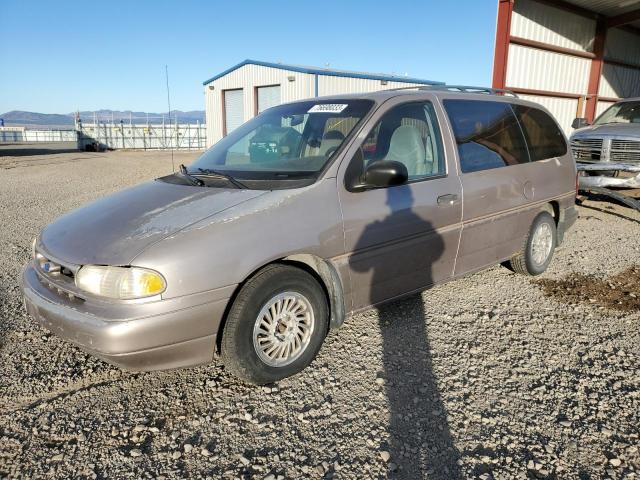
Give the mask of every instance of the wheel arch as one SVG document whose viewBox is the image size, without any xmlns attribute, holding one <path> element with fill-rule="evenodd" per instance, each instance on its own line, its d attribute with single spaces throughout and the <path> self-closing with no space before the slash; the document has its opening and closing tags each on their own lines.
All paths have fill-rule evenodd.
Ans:
<svg viewBox="0 0 640 480">
<path fill-rule="evenodd" d="M 226 307 L 216 335 L 216 351 L 220 352 L 222 336 L 229 312 L 239 293 L 245 284 L 258 273 L 269 265 L 278 264 L 290 265 L 305 271 L 314 277 L 320 284 L 326 297 L 330 315 L 329 324 L 329 329 L 338 328 L 344 323 L 346 316 L 346 309 L 342 281 L 335 267 L 329 262 L 315 255 L 306 253 L 296 253 L 270 261 L 253 270 L 244 280 L 237 285 Z"/>
<path fill-rule="evenodd" d="M 547 212 L 553 217 L 557 227 L 560 217 L 560 207 L 557 201 L 550 201 L 542 206 L 541 210 Z"/>
</svg>

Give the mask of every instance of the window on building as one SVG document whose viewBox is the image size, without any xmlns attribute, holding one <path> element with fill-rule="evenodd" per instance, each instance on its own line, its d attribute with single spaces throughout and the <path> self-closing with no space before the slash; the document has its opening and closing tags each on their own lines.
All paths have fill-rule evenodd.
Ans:
<svg viewBox="0 0 640 480">
<path fill-rule="evenodd" d="M 281 104 L 281 89 L 280 85 L 272 85 L 270 86 L 262 86 L 256 88 L 256 100 L 257 114 L 261 113 L 265 110 L 274 106 Z"/>
<path fill-rule="evenodd" d="M 244 123 L 244 96 L 243 89 L 235 89 L 231 90 L 223 90 L 225 131 L 225 135 L 231 132 Z"/>
<path fill-rule="evenodd" d="M 514 113 L 509 103 L 493 101 L 463 100 L 455 100 L 449 99 L 443 101 L 446 110 L 451 122 L 457 144 L 462 173 L 466 173 L 526 163 L 530 161 L 524 136 Z"/>
</svg>

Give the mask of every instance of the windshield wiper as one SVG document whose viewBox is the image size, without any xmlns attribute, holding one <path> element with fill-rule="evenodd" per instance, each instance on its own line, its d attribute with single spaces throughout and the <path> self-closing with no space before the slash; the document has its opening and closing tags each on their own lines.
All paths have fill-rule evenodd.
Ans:
<svg viewBox="0 0 640 480">
<path fill-rule="evenodd" d="M 240 189 L 248 189 L 245 185 L 237 180 L 233 177 L 225 173 L 212 169 L 208 169 L 198 168 L 199 173 L 194 173 L 193 175 L 210 177 L 221 178 L 225 179 L 237 188 Z"/>
<path fill-rule="evenodd" d="M 179 167 L 179 171 L 176 173 L 179 175 L 192 185 L 197 186 L 203 186 L 205 185 L 203 181 L 196 177 L 188 173 L 186 166 L 182 163 Z"/>
</svg>

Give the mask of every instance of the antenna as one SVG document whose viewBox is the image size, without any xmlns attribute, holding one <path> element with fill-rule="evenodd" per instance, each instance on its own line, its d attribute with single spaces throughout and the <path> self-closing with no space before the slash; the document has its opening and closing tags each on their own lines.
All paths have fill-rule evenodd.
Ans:
<svg viewBox="0 0 640 480">
<path fill-rule="evenodd" d="M 169 116 L 169 125 L 171 125 L 171 114 L 170 93 L 169 84 L 168 67 L 166 64 L 165 66 L 166 85 L 167 91 L 168 114 Z M 171 145 L 171 157 L 172 171 L 175 171 L 174 160 L 174 151 L 173 140 L 172 137 L 170 141 Z"/>
</svg>

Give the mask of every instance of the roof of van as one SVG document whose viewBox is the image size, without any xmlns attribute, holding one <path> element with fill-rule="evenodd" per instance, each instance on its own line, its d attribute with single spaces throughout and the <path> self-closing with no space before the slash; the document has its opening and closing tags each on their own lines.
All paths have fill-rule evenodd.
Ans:
<svg viewBox="0 0 640 480">
<path fill-rule="evenodd" d="M 534 105 L 539 107 L 539 104 L 518 97 L 511 92 L 499 91 L 487 88 L 480 90 L 482 87 L 468 87 L 476 89 L 475 91 L 470 91 L 448 90 L 446 85 L 437 85 L 439 86 L 412 87 L 396 89 L 389 89 L 370 92 L 353 93 L 333 95 L 311 98 L 304 100 L 319 100 L 323 101 L 344 99 L 369 99 L 380 102 L 390 98 L 401 96 L 409 97 L 414 96 L 424 98 L 425 94 L 431 96 L 467 99 L 503 101 L 521 104 Z M 300 100 L 296 100 L 288 103 L 294 103 Z"/>
</svg>

